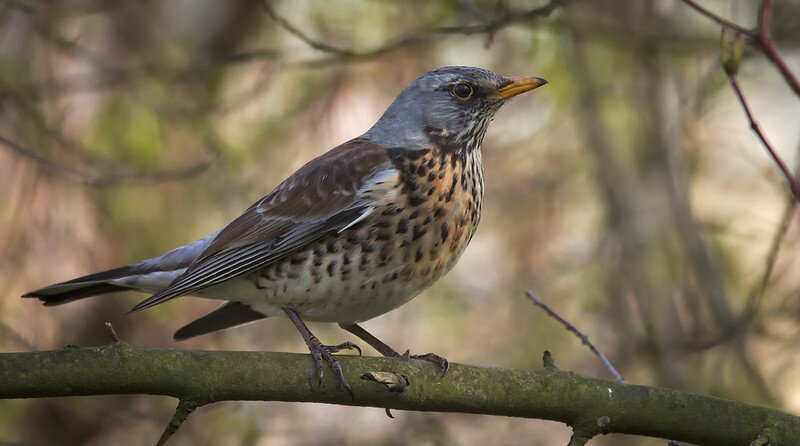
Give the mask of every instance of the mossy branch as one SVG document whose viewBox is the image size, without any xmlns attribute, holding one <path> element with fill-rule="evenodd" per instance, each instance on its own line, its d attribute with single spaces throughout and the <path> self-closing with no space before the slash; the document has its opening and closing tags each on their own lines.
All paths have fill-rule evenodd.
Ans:
<svg viewBox="0 0 800 446">
<path fill-rule="evenodd" d="M 171 396 L 192 404 L 190 409 L 213 402 L 237 400 L 316 402 L 409 410 L 472 413 L 546 419 L 565 423 L 573 427 L 579 439 L 588 438 L 605 433 L 621 433 L 674 439 L 699 444 L 747 445 L 760 438 L 774 445 L 796 444 L 800 436 L 800 418 L 774 410 L 670 389 L 631 385 L 584 377 L 555 367 L 551 358 L 542 370 L 511 370 L 453 364 L 444 378 L 437 368 L 421 361 L 373 357 L 338 356 L 355 394 L 355 402 L 346 393 L 333 389 L 333 380 L 326 381 L 322 389 L 310 389 L 305 373 L 314 363 L 309 355 L 278 353 L 156 349 L 116 341 L 108 346 L 93 348 L 67 347 L 52 351 L 0 354 L 0 399 L 119 394 L 146 394 Z M 377 377 L 396 376 L 403 386 L 390 388 Z"/>
</svg>

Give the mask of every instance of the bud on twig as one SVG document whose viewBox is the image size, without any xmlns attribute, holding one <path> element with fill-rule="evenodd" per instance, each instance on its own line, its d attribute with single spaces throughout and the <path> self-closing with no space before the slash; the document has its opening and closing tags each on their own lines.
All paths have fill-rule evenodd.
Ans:
<svg viewBox="0 0 800 446">
<path fill-rule="evenodd" d="M 721 61 L 724 69 L 729 76 L 734 76 L 738 71 L 742 59 L 743 49 L 743 38 L 741 33 L 737 32 L 732 41 L 729 37 L 728 29 L 723 26 L 721 36 Z"/>
</svg>

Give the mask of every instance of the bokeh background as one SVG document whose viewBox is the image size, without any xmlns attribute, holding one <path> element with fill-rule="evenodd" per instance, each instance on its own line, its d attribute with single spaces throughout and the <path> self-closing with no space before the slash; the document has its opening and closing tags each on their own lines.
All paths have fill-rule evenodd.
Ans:
<svg viewBox="0 0 800 446">
<path fill-rule="evenodd" d="M 288 320 L 274 319 L 177 344 L 171 341 L 172 331 L 215 307 L 218 303 L 187 297 L 126 318 L 123 313 L 146 295 L 127 292 L 48 309 L 18 296 L 43 285 L 150 257 L 201 237 L 224 225 L 308 160 L 369 128 L 399 91 L 421 73 L 443 65 L 477 65 L 508 75 L 547 77 L 551 84 L 514 101 L 498 114 L 484 142 L 486 193 L 482 224 L 455 271 L 412 302 L 363 326 L 395 348 L 437 352 L 456 362 L 512 368 L 540 368 L 542 352 L 549 348 L 560 367 L 590 376 L 613 379 L 580 341 L 524 298 L 527 288 L 590 336 L 629 382 L 683 389 L 800 413 L 800 235 L 798 218 L 782 178 L 751 131 L 719 64 L 719 27 L 677 0 L 524 1 L 520 0 L 379 0 L 189 1 L 0 0 L 0 136 L 16 145 L 0 144 L 0 350 L 26 351 L 108 343 L 104 321 L 111 321 L 124 341 L 162 347 L 307 352 L 302 340 Z M 571 431 L 559 423 L 489 416 L 400 412 L 390 421 L 380 409 L 280 403 L 226 403 L 200 408 L 172 439 L 174 445 L 394 444 L 398 445 L 565 444 Z M 160 435 L 177 402 L 169 398 L 144 396 L 101 397 L 0 401 L 0 445 L 150 445 Z M 759 52 L 747 47 L 739 79 L 767 136 L 791 167 L 799 163 L 800 100 Z M 794 0 L 776 0 L 772 32 L 789 65 L 800 74 L 800 5 Z M 703 2 L 743 26 L 755 26 L 758 1 Z M 354 339 L 332 324 L 311 324 L 311 329 L 328 344 Z M 592 445 L 657 445 L 664 441 L 608 435 Z"/>
</svg>

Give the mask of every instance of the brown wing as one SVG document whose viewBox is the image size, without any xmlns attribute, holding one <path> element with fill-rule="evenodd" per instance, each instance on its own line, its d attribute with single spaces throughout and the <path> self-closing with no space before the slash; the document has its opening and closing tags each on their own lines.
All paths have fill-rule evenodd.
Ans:
<svg viewBox="0 0 800 446">
<path fill-rule="evenodd" d="M 130 312 L 138 311 L 199 290 L 260 268 L 333 231 L 341 230 L 368 215 L 376 204 L 363 193 L 365 184 L 393 168 L 383 147 L 363 138 L 357 138 L 341 145 L 304 165 L 268 195 L 260 200 L 222 230 L 203 253 L 178 277 L 168 287 L 135 306 Z"/>
</svg>

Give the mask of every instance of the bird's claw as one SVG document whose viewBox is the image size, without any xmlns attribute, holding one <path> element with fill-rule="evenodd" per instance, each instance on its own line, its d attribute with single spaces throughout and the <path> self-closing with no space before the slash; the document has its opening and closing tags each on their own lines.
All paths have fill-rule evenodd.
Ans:
<svg viewBox="0 0 800 446">
<path fill-rule="evenodd" d="M 338 345 L 323 345 L 323 347 L 327 349 L 331 353 L 336 353 L 343 350 L 357 350 L 359 356 L 362 356 L 362 351 L 360 347 L 354 343 L 348 341 Z"/>
<path fill-rule="evenodd" d="M 313 338 L 309 347 L 315 363 L 317 383 L 317 387 L 321 387 L 323 382 L 323 372 L 326 365 L 332 370 L 338 382 L 338 386 L 344 389 L 354 401 L 354 394 L 352 389 L 343 374 L 342 368 L 338 361 L 333 357 L 333 353 L 346 349 L 356 349 L 361 355 L 361 350 L 358 346 L 351 342 L 347 342 L 333 346 L 323 345 L 318 339 Z M 312 373 L 308 374 L 309 383 L 313 390 Z"/>
<path fill-rule="evenodd" d="M 444 376 L 449 369 L 450 365 L 449 361 L 445 358 L 441 356 L 434 353 L 429 353 L 418 355 L 412 355 L 409 349 L 399 357 L 406 359 L 417 359 L 435 363 L 441 368 L 443 369 L 442 376 Z"/>
</svg>

